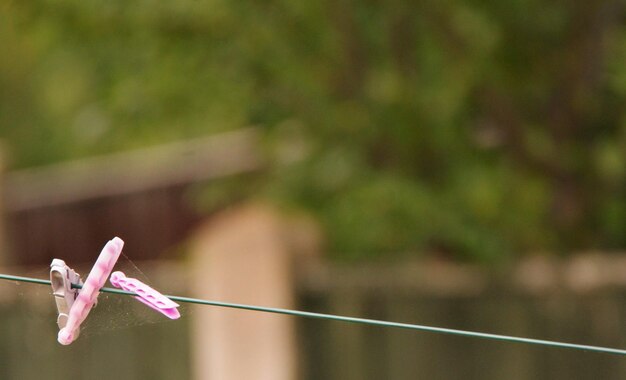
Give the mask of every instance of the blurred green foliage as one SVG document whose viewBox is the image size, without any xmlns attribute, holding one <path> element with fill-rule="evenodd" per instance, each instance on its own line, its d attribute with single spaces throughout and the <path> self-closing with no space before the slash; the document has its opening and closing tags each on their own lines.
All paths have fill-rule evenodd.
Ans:
<svg viewBox="0 0 626 380">
<path fill-rule="evenodd" d="M 626 245 L 626 49 L 624 1 L 604 0 L 589 2 L 522 0 L 504 1 L 300 1 L 288 0 L 254 1 L 199 0 L 153 1 L 3 0 L 0 7 L 0 131 L 12 150 L 13 167 L 23 167 L 207 134 L 254 124 L 265 132 L 276 164 L 263 189 L 264 195 L 315 213 L 327 228 L 331 249 L 346 258 L 397 252 L 427 252 L 487 262 L 534 250 L 561 252 L 582 249 L 623 249 Z"/>
</svg>

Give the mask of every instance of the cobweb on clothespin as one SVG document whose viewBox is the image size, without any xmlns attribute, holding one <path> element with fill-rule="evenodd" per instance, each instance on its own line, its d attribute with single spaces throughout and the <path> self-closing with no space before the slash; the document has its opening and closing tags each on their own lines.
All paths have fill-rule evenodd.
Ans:
<svg viewBox="0 0 626 380">
<path fill-rule="evenodd" d="M 166 323 L 170 321 L 139 302 L 132 297 L 120 297 L 119 295 L 103 292 L 99 296 L 98 306 L 92 310 L 89 318 L 85 323 L 86 330 L 82 338 L 100 335 L 114 331 L 138 328 L 147 325 L 152 325 Z M 161 283 L 154 283 L 154 278 L 145 271 L 140 268 L 140 264 L 135 263 L 127 254 L 122 251 L 121 258 L 116 265 L 115 269 L 123 272 L 130 277 L 136 278 L 149 285 L 153 285 L 161 290 L 167 289 L 167 284 Z M 191 307 L 185 305 L 180 305 L 181 314 L 186 316 L 192 313 Z M 110 286 L 110 279 L 105 286 Z"/>
</svg>

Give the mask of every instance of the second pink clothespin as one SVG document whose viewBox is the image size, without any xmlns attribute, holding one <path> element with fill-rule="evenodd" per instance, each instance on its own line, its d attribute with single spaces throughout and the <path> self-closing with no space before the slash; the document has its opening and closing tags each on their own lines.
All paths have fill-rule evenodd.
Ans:
<svg viewBox="0 0 626 380">
<path fill-rule="evenodd" d="M 106 244 L 81 288 L 76 298 L 75 295 L 68 295 L 70 300 L 75 296 L 67 313 L 61 313 L 58 321 L 61 328 L 58 334 L 58 342 L 65 345 L 71 344 L 77 337 L 80 330 L 80 326 L 85 319 L 96 302 L 100 291 L 110 274 L 121 253 L 124 243 L 121 239 L 116 237 Z M 55 297 L 66 297 L 66 294 L 58 294 L 55 288 Z M 54 279 L 55 273 L 51 273 L 53 289 L 55 285 Z M 74 277 L 72 281 L 77 281 Z M 71 289 L 71 283 L 69 289 Z"/>
<path fill-rule="evenodd" d="M 137 294 L 136 299 L 141 302 L 171 319 L 177 319 L 181 316 L 177 308 L 179 305 L 156 290 L 137 279 L 128 277 L 122 271 L 116 271 L 111 274 L 110 281 L 112 285 L 118 288 L 135 293 Z"/>
</svg>

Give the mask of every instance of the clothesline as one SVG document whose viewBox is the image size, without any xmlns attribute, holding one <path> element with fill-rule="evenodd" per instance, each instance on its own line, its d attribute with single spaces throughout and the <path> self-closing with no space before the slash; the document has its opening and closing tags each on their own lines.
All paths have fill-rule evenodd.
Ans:
<svg viewBox="0 0 626 380">
<path fill-rule="evenodd" d="M 270 313 L 288 315 L 299 317 L 333 321 L 337 321 L 364 325 L 420 331 L 477 338 L 515 343 L 554 347 L 626 356 L 626 350 L 606 347 L 562 342 L 479 332 L 422 325 L 344 316 L 339 315 L 318 313 L 279 308 L 268 307 L 200 299 L 180 296 L 166 295 L 170 300 L 187 303 Z M 0 274 L 0 279 L 43 285 L 51 285 L 51 281 L 35 278 Z M 132 296 L 138 296 L 133 292 L 111 288 L 103 287 L 100 292 Z M 83 287 L 78 284 L 72 284 L 72 288 L 79 289 Z"/>
</svg>

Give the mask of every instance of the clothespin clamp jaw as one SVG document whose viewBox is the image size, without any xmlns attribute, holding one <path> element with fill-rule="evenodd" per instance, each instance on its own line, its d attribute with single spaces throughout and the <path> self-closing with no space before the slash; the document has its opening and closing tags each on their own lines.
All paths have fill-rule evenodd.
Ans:
<svg viewBox="0 0 626 380">
<path fill-rule="evenodd" d="M 54 258 L 51 264 L 50 277 L 52 287 L 58 311 L 57 323 L 60 330 L 66 326 L 69 316 L 69 312 L 79 293 L 79 289 L 72 287 L 72 284 L 83 284 L 79 274 L 65 264 L 64 260 Z"/>
</svg>

